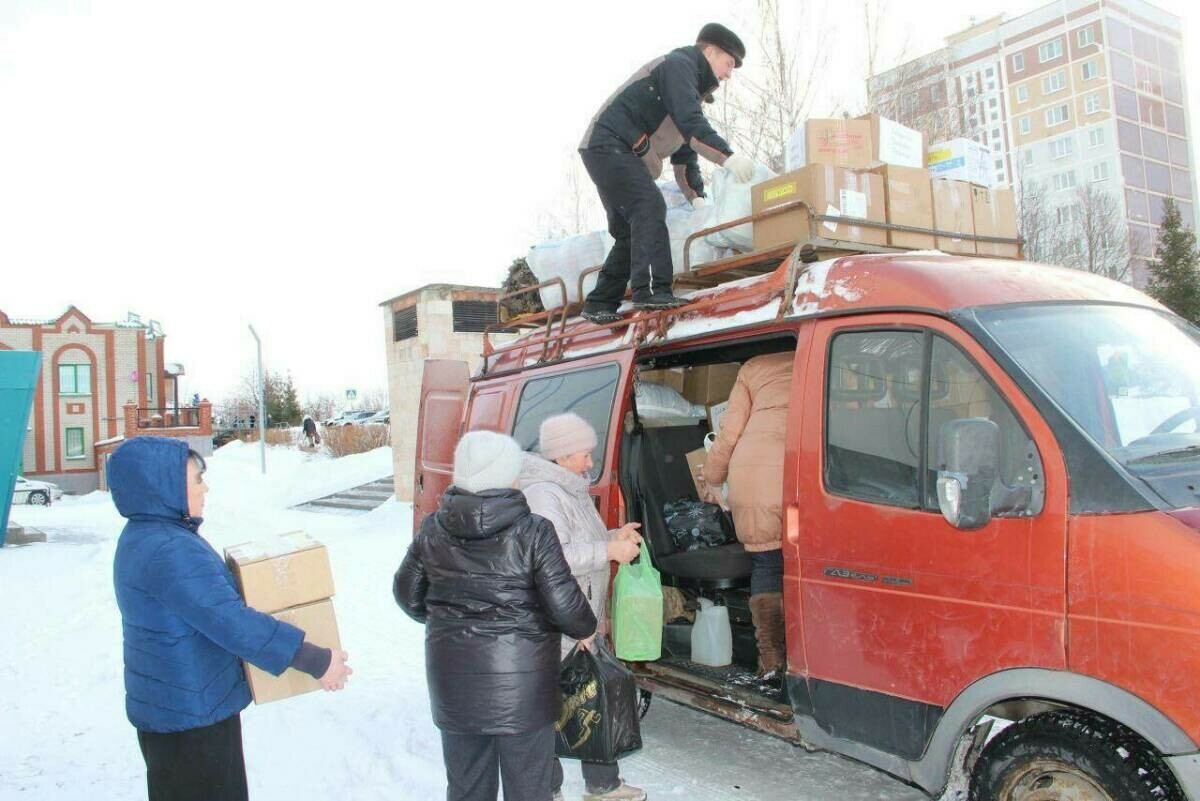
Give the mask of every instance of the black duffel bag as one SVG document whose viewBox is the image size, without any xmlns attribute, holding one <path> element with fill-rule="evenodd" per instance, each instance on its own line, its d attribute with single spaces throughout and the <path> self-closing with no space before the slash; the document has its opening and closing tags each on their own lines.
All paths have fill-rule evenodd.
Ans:
<svg viewBox="0 0 1200 801">
<path fill-rule="evenodd" d="M 596 638 L 591 652 L 576 646 L 561 663 L 560 680 L 562 704 L 556 726 L 556 757 L 610 763 L 642 747 L 636 683 L 632 673 Z"/>
<path fill-rule="evenodd" d="M 715 504 L 685 498 L 672 503 L 663 504 L 663 511 L 665 523 L 677 551 L 690 551 L 705 548 L 719 547 L 736 541 L 732 520 L 728 512 Z"/>
</svg>

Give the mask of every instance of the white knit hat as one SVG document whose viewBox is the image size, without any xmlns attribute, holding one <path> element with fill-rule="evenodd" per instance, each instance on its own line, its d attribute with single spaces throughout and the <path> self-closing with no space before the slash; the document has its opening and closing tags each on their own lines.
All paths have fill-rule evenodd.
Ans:
<svg viewBox="0 0 1200 801">
<path fill-rule="evenodd" d="M 552 461 L 574 454 L 593 450 L 598 442 L 597 434 L 592 426 L 579 415 L 569 412 L 550 417 L 542 422 L 539 432 L 539 453 L 546 459 Z"/>
<path fill-rule="evenodd" d="M 481 430 L 467 433 L 460 440 L 455 450 L 453 481 L 455 486 L 468 492 L 476 493 L 491 489 L 503 489 L 512 488 L 522 468 L 523 452 L 518 443 L 508 436 L 490 431 Z"/>
</svg>

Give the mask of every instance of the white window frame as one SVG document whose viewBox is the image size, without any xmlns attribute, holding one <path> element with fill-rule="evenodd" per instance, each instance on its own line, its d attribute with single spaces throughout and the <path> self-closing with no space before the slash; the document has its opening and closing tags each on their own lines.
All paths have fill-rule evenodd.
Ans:
<svg viewBox="0 0 1200 801">
<path fill-rule="evenodd" d="M 1085 113 L 1089 115 L 1099 113 L 1102 109 L 1100 97 L 1099 93 L 1092 93 L 1084 97 L 1084 107 Z"/>
<path fill-rule="evenodd" d="M 1063 191 L 1077 187 L 1077 178 L 1073 169 L 1071 169 L 1060 173 L 1056 173 L 1053 177 L 1053 181 L 1054 191 Z"/>
<path fill-rule="evenodd" d="M 1066 89 L 1067 85 L 1065 70 L 1058 70 L 1043 77 L 1042 84 L 1042 90 L 1044 95 L 1049 95 L 1057 93 Z"/>
<path fill-rule="evenodd" d="M 1023 152 L 1023 162 L 1024 166 L 1032 166 L 1034 162 L 1034 155 L 1032 147 L 1028 147 Z"/>
<path fill-rule="evenodd" d="M 1030 134 L 1032 129 L 1030 117 L 1025 116 L 1018 119 L 1018 130 L 1021 135 L 1025 136 Z"/>
<path fill-rule="evenodd" d="M 1077 31 L 1077 39 L 1078 47 L 1083 48 L 1095 44 L 1095 37 L 1093 27 L 1090 25 Z M 1085 39 L 1085 34 L 1087 35 L 1086 40 Z"/>
<path fill-rule="evenodd" d="M 1061 39 L 1057 37 L 1039 45 L 1038 49 L 1039 63 L 1047 63 L 1063 56 L 1063 48 Z M 1047 56 L 1047 52 L 1052 52 L 1052 54 Z"/>
<path fill-rule="evenodd" d="M 1090 59 L 1083 62 L 1081 68 L 1082 79 L 1085 81 L 1090 81 L 1098 78 L 1099 74 L 1096 59 Z M 1092 73 L 1089 75 L 1089 71 Z"/>
<path fill-rule="evenodd" d="M 1045 123 L 1047 128 L 1054 127 L 1065 124 L 1070 122 L 1070 112 L 1068 104 L 1059 104 L 1046 110 L 1044 114 Z M 1062 116 L 1059 120 L 1057 112 L 1062 112 Z"/>
<path fill-rule="evenodd" d="M 1100 182 L 1108 180 L 1110 176 L 1109 169 L 1109 165 L 1107 161 L 1102 161 L 1092 165 L 1092 182 Z"/>
<path fill-rule="evenodd" d="M 1028 102 L 1028 87 L 1025 85 L 1021 85 L 1016 88 L 1016 97 L 1017 103 L 1024 103 Z"/>
<path fill-rule="evenodd" d="M 1089 147 L 1094 148 L 1102 146 L 1105 144 L 1104 128 L 1093 128 L 1089 133 Z"/>
<path fill-rule="evenodd" d="M 1013 72 L 1018 73 L 1023 72 L 1025 68 L 1024 57 L 1024 53 L 1018 53 L 1013 55 Z"/>
<path fill-rule="evenodd" d="M 1054 139 L 1049 142 L 1050 155 L 1052 160 L 1058 160 L 1064 158 L 1068 158 L 1074 155 L 1073 141 L 1073 137 L 1069 135 Z"/>
</svg>

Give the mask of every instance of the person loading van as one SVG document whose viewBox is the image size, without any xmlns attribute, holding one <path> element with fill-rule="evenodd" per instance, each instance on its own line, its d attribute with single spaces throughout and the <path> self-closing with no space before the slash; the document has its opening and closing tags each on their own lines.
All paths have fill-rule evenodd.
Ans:
<svg viewBox="0 0 1200 801">
<path fill-rule="evenodd" d="M 701 471 L 712 501 L 713 489 L 728 480 L 729 502 L 738 538 L 752 559 L 750 607 L 759 654 L 760 678 L 774 678 L 785 668 L 785 632 L 782 599 L 783 560 L 782 555 L 782 482 L 786 428 L 794 352 L 785 352 L 752 357 L 741 366 L 717 435 Z"/>
<path fill-rule="evenodd" d="M 593 290 L 588 294 L 581 316 L 598 324 L 620 321 L 617 311 L 627 284 L 631 284 L 635 309 L 662 309 L 685 305 L 672 294 L 673 269 L 664 198 L 655 183 L 662 169 L 662 160 L 670 156 L 677 182 L 689 202 L 705 195 L 697 154 L 730 170 L 739 182 L 749 182 L 756 166 L 748 156 L 735 153 L 707 122 L 701 104 L 745 59 L 745 46 L 730 29 L 712 22 L 702 28 L 694 45 L 678 48 L 642 67 L 611 96 L 592 120 L 579 147 L 584 166 L 598 190 L 614 242 Z"/>
</svg>

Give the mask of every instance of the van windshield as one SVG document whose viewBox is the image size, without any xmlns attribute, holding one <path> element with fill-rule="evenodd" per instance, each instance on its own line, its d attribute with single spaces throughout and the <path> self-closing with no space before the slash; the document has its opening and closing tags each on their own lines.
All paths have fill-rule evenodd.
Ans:
<svg viewBox="0 0 1200 801">
<path fill-rule="evenodd" d="M 1150 485 L 1165 500 L 1175 505 L 1196 505 L 1197 498 L 1190 487 L 1200 475 L 1200 349 L 1196 330 L 1178 319 L 1150 309 L 1099 305 L 1041 305 L 978 310 L 977 317 L 994 339 L 1055 402 L 1103 449 Z"/>
</svg>

